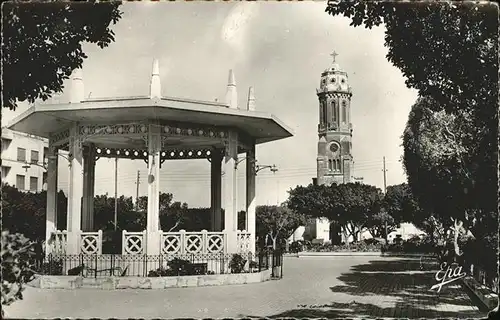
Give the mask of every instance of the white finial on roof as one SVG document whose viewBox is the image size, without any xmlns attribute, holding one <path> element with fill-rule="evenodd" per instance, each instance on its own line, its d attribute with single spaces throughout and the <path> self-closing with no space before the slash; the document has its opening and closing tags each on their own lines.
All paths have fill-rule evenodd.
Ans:
<svg viewBox="0 0 500 320">
<path fill-rule="evenodd" d="M 249 87 L 248 97 L 247 104 L 247 110 L 251 111 L 255 111 L 255 98 L 254 89 L 251 85 L 251 87 Z"/>
<path fill-rule="evenodd" d="M 85 100 L 84 93 L 84 91 L 83 72 L 81 68 L 74 69 L 71 78 L 71 85 L 70 102 L 73 103 L 80 103 Z"/>
<path fill-rule="evenodd" d="M 237 109 L 238 107 L 238 98 L 236 84 L 234 73 L 232 69 L 229 72 L 228 82 L 227 86 L 226 97 L 226 103 L 230 108 Z"/>
<path fill-rule="evenodd" d="M 161 98 L 161 87 L 160 76 L 159 63 L 158 59 L 155 58 L 153 61 L 152 73 L 150 87 L 150 98 Z"/>
</svg>

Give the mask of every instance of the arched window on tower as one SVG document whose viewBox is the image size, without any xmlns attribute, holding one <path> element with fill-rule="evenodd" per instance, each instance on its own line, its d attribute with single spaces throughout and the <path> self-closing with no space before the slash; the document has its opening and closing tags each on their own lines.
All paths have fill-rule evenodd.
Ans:
<svg viewBox="0 0 500 320">
<path fill-rule="evenodd" d="M 338 110 L 337 105 L 335 101 L 333 101 L 331 102 L 332 118 L 332 122 L 335 123 L 337 122 L 338 116 Z"/>
<path fill-rule="evenodd" d="M 342 122 L 345 123 L 346 123 L 347 119 L 347 104 L 345 100 L 342 103 Z"/>
<path fill-rule="evenodd" d="M 323 111 L 322 116 L 323 114 L 323 123 L 326 127 L 327 122 L 328 124 L 327 113 L 327 105 L 326 101 L 322 101 L 322 105 L 321 106 Z"/>
<path fill-rule="evenodd" d="M 324 112 L 323 107 L 323 103 L 321 100 L 319 108 L 319 122 L 321 127 L 323 124 L 324 115 L 323 117 Z"/>
<path fill-rule="evenodd" d="M 336 160 L 332 160 L 334 161 L 330 160 L 333 162 L 332 167 L 332 171 L 336 171 L 337 169 L 336 164 Z"/>
<path fill-rule="evenodd" d="M 331 159 L 329 159 L 328 162 L 328 168 L 331 172 L 333 169 L 333 163 Z"/>
<path fill-rule="evenodd" d="M 339 172 L 342 171 L 340 163 L 340 160 L 338 159 L 336 160 L 337 164 L 337 168 L 339 169 L 337 169 Z"/>
</svg>

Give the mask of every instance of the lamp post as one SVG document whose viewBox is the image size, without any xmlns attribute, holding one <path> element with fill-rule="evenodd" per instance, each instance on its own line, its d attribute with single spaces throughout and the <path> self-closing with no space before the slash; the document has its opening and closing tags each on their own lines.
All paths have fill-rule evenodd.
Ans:
<svg viewBox="0 0 500 320">
<path fill-rule="evenodd" d="M 25 164 L 21 167 L 27 172 L 28 169 L 32 167 L 30 166 L 37 166 L 42 168 L 47 171 L 48 163 L 46 162 L 39 163 L 38 161 L 34 162 L 29 162 L 25 161 Z M 65 155 L 59 153 L 58 156 L 62 157 L 69 161 L 70 161 L 69 157 L 68 157 Z M 54 158 L 57 156 L 49 156 L 49 158 Z"/>
</svg>

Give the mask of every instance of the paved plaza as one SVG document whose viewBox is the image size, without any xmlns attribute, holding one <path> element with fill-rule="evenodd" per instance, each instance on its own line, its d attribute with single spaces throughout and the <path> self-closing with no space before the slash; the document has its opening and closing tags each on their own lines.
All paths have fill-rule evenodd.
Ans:
<svg viewBox="0 0 500 320">
<path fill-rule="evenodd" d="M 439 294 L 427 290 L 435 283 L 433 271 L 419 271 L 419 259 L 359 256 L 329 257 L 284 258 L 283 280 L 254 284 L 214 287 L 178 288 L 163 290 L 121 290 L 111 291 L 84 289 L 72 290 L 42 290 L 28 287 L 24 299 L 7 308 L 7 316 L 18 318 L 50 318 L 61 317 L 84 318 L 180 318 L 267 317 L 361 317 L 365 316 L 376 317 L 474 318 L 486 316 L 486 312 L 479 311 L 459 283 L 445 285 Z"/>
</svg>

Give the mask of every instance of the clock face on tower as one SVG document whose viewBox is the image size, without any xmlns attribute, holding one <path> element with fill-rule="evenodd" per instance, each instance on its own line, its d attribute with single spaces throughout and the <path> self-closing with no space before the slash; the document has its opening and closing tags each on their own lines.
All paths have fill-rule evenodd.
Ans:
<svg viewBox="0 0 500 320">
<path fill-rule="evenodd" d="M 336 143 L 332 143 L 330 146 L 330 150 L 335 153 L 336 152 L 337 152 L 339 148 L 337 144 Z"/>
</svg>

